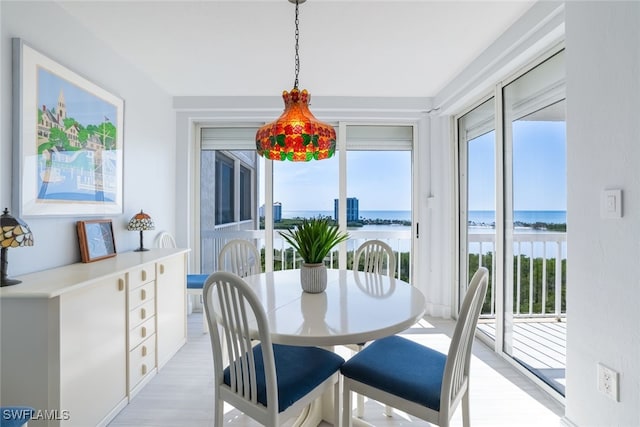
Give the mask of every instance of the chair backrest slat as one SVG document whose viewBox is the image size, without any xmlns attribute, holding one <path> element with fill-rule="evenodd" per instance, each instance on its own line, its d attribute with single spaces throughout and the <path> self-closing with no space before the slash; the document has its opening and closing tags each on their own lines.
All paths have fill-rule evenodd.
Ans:
<svg viewBox="0 0 640 427">
<path fill-rule="evenodd" d="M 241 277 L 261 273 L 262 268 L 260 254 L 255 246 L 249 241 L 242 239 L 229 240 L 220 251 L 218 258 L 218 270 L 231 272 Z"/>
<path fill-rule="evenodd" d="M 157 236 L 156 241 L 156 246 L 159 248 L 176 248 L 176 243 L 174 238 L 170 233 L 166 232 L 162 232 Z"/>
<path fill-rule="evenodd" d="M 381 274 L 385 274 L 385 260 L 387 269 L 386 274 L 393 277 L 395 273 L 396 263 L 394 252 L 390 246 L 384 242 L 379 240 L 368 240 L 361 245 L 355 252 L 353 263 L 353 270 L 358 272 L 360 265 L 361 258 L 364 265 L 364 271 Z"/>
<path fill-rule="evenodd" d="M 486 292 L 488 283 L 488 270 L 481 266 L 473 276 L 461 307 L 452 338 L 448 353 L 444 372 L 441 396 L 449 399 L 442 399 L 440 411 L 444 413 L 443 418 L 448 420 L 450 408 L 467 388 L 472 346 L 475 330 Z"/>
<path fill-rule="evenodd" d="M 226 343 L 226 352 L 229 362 L 230 391 L 252 404 L 257 404 L 257 383 L 256 362 L 253 351 L 254 345 L 260 343 L 262 347 L 264 369 L 266 382 L 269 386 L 267 393 L 268 406 L 272 404 L 276 406 L 267 409 L 277 411 L 277 392 L 274 356 L 265 313 L 257 298 L 247 284 L 234 274 L 226 272 L 218 272 L 211 275 L 205 283 L 203 296 L 214 356 L 214 369 L 216 373 L 216 387 L 223 387 L 224 377 L 218 372 L 223 372 L 222 359 L 222 337 L 218 330 L 218 325 L 223 329 Z"/>
</svg>

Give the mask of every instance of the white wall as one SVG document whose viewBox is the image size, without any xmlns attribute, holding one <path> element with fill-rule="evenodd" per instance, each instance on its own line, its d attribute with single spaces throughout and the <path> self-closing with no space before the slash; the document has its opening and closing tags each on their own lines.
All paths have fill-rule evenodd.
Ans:
<svg viewBox="0 0 640 427">
<path fill-rule="evenodd" d="M 570 286 L 568 291 L 566 417 L 571 423 L 581 426 L 640 426 L 640 323 L 639 317 L 640 289 L 640 74 L 640 2 L 576 2 L 568 1 L 566 5 L 567 129 L 568 189 L 568 245 L 570 252 L 567 275 Z M 620 372 L 620 403 L 615 402 L 598 393 L 596 387 L 596 365 L 599 361 Z M 601 191 L 606 188 L 619 188 L 623 190 L 624 217 L 617 220 L 601 219 L 599 208 Z"/>
<path fill-rule="evenodd" d="M 126 231 L 126 224 L 133 214 L 141 209 L 151 214 L 156 224 L 156 231 L 145 232 L 145 246 L 151 246 L 158 231 L 163 230 L 175 231 L 175 188 L 176 167 L 175 120 L 171 103 L 171 97 L 99 40 L 92 36 L 82 23 L 75 20 L 54 2 L 2 1 L 0 5 L 1 28 L 0 51 L 1 66 L 0 71 L 1 104 L 0 109 L 0 208 L 18 209 L 11 205 L 11 192 L 14 184 L 11 179 L 12 157 L 11 121 L 12 114 L 11 93 L 11 37 L 20 37 L 32 47 L 102 87 L 120 96 L 125 102 L 124 145 L 124 214 L 112 217 L 117 247 L 119 253 L 137 248 L 139 233 Z M 9 250 L 9 275 L 12 276 L 80 261 L 75 222 L 88 217 L 60 217 L 56 218 L 30 218 L 26 220 L 34 235 L 36 244 L 32 247 Z"/>
</svg>

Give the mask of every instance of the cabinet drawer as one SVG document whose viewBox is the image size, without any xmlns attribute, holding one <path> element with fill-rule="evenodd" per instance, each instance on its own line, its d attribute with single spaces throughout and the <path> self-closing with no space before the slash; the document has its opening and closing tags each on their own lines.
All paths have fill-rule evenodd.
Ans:
<svg viewBox="0 0 640 427">
<path fill-rule="evenodd" d="M 137 268 L 133 269 L 128 272 L 129 286 L 130 290 L 134 289 L 150 281 L 155 281 L 155 264 L 149 264 L 142 267 Z"/>
<path fill-rule="evenodd" d="M 134 328 L 141 323 L 154 316 L 155 314 L 155 300 L 149 300 L 148 302 L 137 307 L 129 311 L 129 322 L 128 322 L 130 330 Z"/>
<path fill-rule="evenodd" d="M 143 378 L 148 374 L 153 371 L 156 366 L 155 341 L 155 335 L 154 334 L 130 352 L 129 365 L 129 389 L 131 389 Z"/>
<path fill-rule="evenodd" d="M 147 338 L 155 334 L 155 316 L 150 318 L 143 323 L 136 327 L 131 329 L 129 333 L 129 350 L 134 348 Z"/>
<path fill-rule="evenodd" d="M 129 310 L 139 305 L 155 298 L 155 284 L 153 281 L 145 284 L 134 289 L 130 288 L 129 295 Z"/>
</svg>

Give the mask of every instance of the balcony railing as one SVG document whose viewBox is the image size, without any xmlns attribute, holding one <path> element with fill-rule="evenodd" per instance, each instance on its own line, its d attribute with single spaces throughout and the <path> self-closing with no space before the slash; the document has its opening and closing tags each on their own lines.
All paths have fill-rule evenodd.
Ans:
<svg viewBox="0 0 640 427">
<path fill-rule="evenodd" d="M 514 232 L 513 237 L 513 273 L 513 317 L 540 317 L 562 319 L 566 314 L 566 232 Z M 490 272 L 490 284 L 482 314 L 482 318 L 495 317 L 495 234 L 489 233 L 469 233 L 469 260 L 470 270 L 475 270 L 477 265 L 487 267 Z"/>
<path fill-rule="evenodd" d="M 236 223 L 227 225 L 217 226 L 213 229 L 201 231 L 201 271 L 214 271 L 218 270 L 217 261 L 217 255 L 222 247 L 231 239 L 245 239 L 253 242 L 261 253 L 263 265 L 265 261 L 265 230 L 254 230 L 250 222 L 246 224 Z M 408 281 L 411 276 L 411 232 L 409 227 L 398 227 L 400 230 L 348 230 L 351 238 L 346 242 L 347 248 L 347 260 L 348 268 L 351 268 L 351 261 L 356 249 L 365 241 L 373 239 L 379 239 L 390 245 L 394 251 L 396 258 L 396 276 Z M 274 270 L 281 270 L 295 268 L 299 268 L 302 260 L 293 248 L 275 231 L 274 236 Z M 338 249 L 336 248 L 325 260 L 327 267 L 338 268 Z"/>
<path fill-rule="evenodd" d="M 520 317 L 564 318 L 566 313 L 566 275 L 564 270 L 566 261 L 566 233 L 558 232 L 549 232 L 521 233 L 515 232 L 513 236 L 514 277 L 513 300 L 513 316 Z M 217 255 L 224 244 L 230 240 L 240 238 L 252 241 L 262 254 L 263 266 L 265 258 L 265 230 L 255 230 L 251 221 L 219 226 L 201 232 L 201 271 L 217 271 Z M 396 276 L 410 282 L 412 261 L 411 256 L 411 228 L 398 226 L 398 230 L 349 230 L 350 238 L 347 242 L 347 265 L 351 269 L 351 260 L 357 248 L 366 240 L 377 239 L 384 241 L 392 247 L 396 256 Z M 483 319 L 495 317 L 495 233 L 468 233 L 470 270 L 475 271 L 476 266 L 486 266 L 490 272 L 490 283 L 482 314 Z M 276 229 L 274 233 L 274 270 L 282 270 L 290 268 L 299 268 L 302 261 L 298 254 L 280 236 Z M 338 268 L 338 249 L 330 253 L 325 262 L 329 267 Z"/>
</svg>

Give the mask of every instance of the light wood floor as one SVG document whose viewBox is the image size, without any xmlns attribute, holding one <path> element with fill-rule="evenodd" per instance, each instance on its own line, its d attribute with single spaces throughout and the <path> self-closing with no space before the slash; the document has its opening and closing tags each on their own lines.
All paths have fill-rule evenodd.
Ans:
<svg viewBox="0 0 640 427">
<path fill-rule="evenodd" d="M 212 365 L 208 335 L 202 333 L 202 313 L 193 313 L 189 318 L 189 341 L 111 423 L 110 427 L 187 427 L 213 427 Z M 475 427 L 522 427 L 559 426 L 564 410 L 561 404 L 543 392 L 532 382 L 476 339 L 471 366 L 471 424 Z M 405 332 L 404 336 L 430 346 L 446 353 L 453 321 L 429 318 Z M 382 405 L 367 400 L 364 419 L 375 426 L 389 427 L 402 426 L 429 426 L 430 424 L 399 413 L 390 418 L 384 417 Z M 253 426 L 259 425 L 230 406 L 225 406 L 225 425 L 230 427 Z M 458 409 L 452 420 L 453 427 L 462 426 L 461 413 Z M 347 356 L 349 352 L 339 348 L 340 355 Z"/>
<path fill-rule="evenodd" d="M 566 382 L 566 321 L 552 321 L 545 319 L 527 318 L 529 319 L 519 319 L 513 324 L 512 343 L 511 341 L 513 358 L 561 393 L 564 394 Z M 489 336 L 495 339 L 495 321 L 479 322 L 479 328 Z"/>
</svg>

